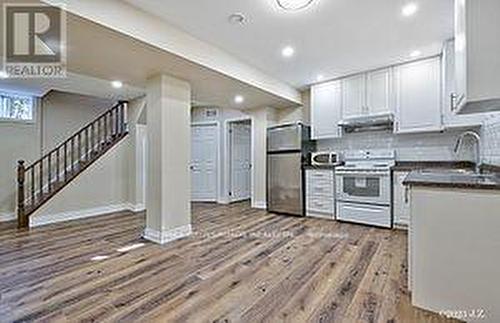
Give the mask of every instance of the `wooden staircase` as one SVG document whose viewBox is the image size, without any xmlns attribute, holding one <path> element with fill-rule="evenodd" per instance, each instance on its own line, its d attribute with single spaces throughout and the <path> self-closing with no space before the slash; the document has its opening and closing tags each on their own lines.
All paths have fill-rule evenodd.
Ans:
<svg viewBox="0 0 500 323">
<path fill-rule="evenodd" d="M 22 159 L 18 162 L 17 179 L 18 184 L 17 191 L 17 201 L 18 228 L 29 228 L 29 217 L 38 209 L 53 197 L 80 174 L 124 138 L 128 135 L 127 116 L 127 101 L 121 101 L 84 127 L 61 144 L 27 167 Z"/>
</svg>

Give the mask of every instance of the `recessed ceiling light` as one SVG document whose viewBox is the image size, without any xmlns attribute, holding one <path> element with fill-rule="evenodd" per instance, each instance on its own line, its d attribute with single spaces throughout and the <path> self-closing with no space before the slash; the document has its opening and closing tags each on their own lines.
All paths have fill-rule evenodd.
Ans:
<svg viewBox="0 0 500 323">
<path fill-rule="evenodd" d="M 317 81 L 321 81 L 324 80 L 324 75 L 320 74 L 318 75 L 317 75 L 316 79 Z"/>
<path fill-rule="evenodd" d="M 236 95 L 234 99 L 234 101 L 236 104 L 240 104 L 244 102 L 244 97 L 240 95 Z"/>
<path fill-rule="evenodd" d="M 277 4 L 283 9 L 291 11 L 295 11 L 298 10 L 303 9 L 310 5 L 314 0 L 277 0 Z"/>
<path fill-rule="evenodd" d="M 118 89 L 122 88 L 123 87 L 123 83 L 121 81 L 115 80 L 116 81 L 112 81 L 111 84 L 113 88 Z"/>
<path fill-rule="evenodd" d="M 233 13 L 235 14 L 231 14 L 228 19 L 231 24 L 239 25 L 243 25 L 246 21 L 246 17 L 241 13 Z"/>
<path fill-rule="evenodd" d="M 417 4 L 412 2 L 405 5 L 402 9 L 402 15 L 408 17 L 413 15 L 418 11 L 418 7 Z"/>
<path fill-rule="evenodd" d="M 293 56 L 295 52 L 294 48 L 290 46 L 287 46 L 282 49 L 282 56 L 285 57 L 291 57 Z"/>
<path fill-rule="evenodd" d="M 421 56 L 422 54 L 422 52 L 418 50 L 415 50 L 411 52 L 410 55 L 411 58 L 415 58 Z"/>
<path fill-rule="evenodd" d="M 6 71 L 0 70 L 0 79 L 5 79 L 9 77 L 9 75 Z"/>
</svg>

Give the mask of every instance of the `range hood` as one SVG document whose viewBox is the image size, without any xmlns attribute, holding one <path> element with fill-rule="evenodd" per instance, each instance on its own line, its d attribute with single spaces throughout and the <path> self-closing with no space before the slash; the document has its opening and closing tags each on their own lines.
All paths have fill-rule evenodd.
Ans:
<svg viewBox="0 0 500 323">
<path fill-rule="evenodd" d="M 389 130 L 393 129 L 394 121 L 394 115 L 391 113 L 382 113 L 384 114 L 379 114 L 363 116 L 346 118 L 339 122 L 339 126 L 344 129 L 345 132 L 357 132 L 366 131 L 385 130 Z"/>
</svg>

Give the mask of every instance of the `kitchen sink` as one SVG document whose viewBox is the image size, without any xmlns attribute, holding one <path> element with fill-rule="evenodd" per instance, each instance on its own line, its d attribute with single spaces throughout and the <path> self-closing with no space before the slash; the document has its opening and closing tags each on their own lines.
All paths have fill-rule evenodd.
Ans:
<svg viewBox="0 0 500 323">
<path fill-rule="evenodd" d="M 487 184 L 492 183 L 490 184 L 498 183 L 498 175 L 486 173 L 486 174 L 479 173 L 472 169 L 425 169 L 420 171 L 420 173 L 427 176 L 431 178 L 447 178 L 452 181 L 458 181 L 473 182 Z"/>
</svg>

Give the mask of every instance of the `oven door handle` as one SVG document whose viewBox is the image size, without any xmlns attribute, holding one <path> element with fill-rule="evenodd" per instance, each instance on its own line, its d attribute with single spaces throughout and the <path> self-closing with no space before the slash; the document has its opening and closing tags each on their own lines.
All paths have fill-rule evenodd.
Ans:
<svg viewBox="0 0 500 323">
<path fill-rule="evenodd" d="M 337 176 L 344 176 L 363 177 L 388 177 L 389 175 L 389 173 L 381 172 L 364 172 L 346 171 L 336 171 L 335 174 Z"/>
</svg>

